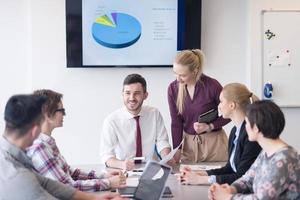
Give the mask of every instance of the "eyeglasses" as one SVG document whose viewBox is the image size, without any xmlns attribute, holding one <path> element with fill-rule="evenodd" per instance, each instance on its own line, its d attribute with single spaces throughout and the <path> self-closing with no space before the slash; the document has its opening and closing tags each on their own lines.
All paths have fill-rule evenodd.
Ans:
<svg viewBox="0 0 300 200">
<path fill-rule="evenodd" d="M 56 109 L 55 112 L 60 112 L 64 115 L 66 115 L 65 108 L 58 108 L 60 109 Z"/>
</svg>

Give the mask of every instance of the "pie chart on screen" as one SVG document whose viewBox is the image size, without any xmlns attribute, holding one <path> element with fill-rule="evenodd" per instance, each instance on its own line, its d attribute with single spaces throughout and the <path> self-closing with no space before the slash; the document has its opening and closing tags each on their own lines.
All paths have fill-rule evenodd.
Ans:
<svg viewBox="0 0 300 200">
<path fill-rule="evenodd" d="M 109 48 L 113 48 L 117 49 L 120 48 L 124 48 L 132 45 L 138 41 L 141 35 L 141 25 L 139 21 L 134 17 L 130 15 L 124 13 L 116 12 L 111 12 L 113 13 L 103 15 L 97 18 L 94 22 L 92 26 L 92 35 L 96 42 L 101 45 Z"/>
</svg>

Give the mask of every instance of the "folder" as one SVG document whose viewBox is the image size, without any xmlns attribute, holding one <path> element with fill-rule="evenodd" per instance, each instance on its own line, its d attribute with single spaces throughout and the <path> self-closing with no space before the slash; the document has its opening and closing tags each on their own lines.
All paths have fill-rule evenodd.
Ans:
<svg viewBox="0 0 300 200">
<path fill-rule="evenodd" d="M 212 109 L 208 111 L 200 115 L 199 114 L 198 121 L 200 123 L 210 123 L 215 120 L 218 116 L 218 111 L 216 109 Z"/>
</svg>

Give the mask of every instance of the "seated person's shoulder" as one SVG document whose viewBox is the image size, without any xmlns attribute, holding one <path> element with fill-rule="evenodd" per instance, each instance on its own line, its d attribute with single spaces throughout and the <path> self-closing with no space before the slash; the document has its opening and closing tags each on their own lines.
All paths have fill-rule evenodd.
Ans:
<svg viewBox="0 0 300 200">
<path fill-rule="evenodd" d="M 296 150 L 292 147 L 291 146 L 287 146 L 277 153 L 277 156 L 275 156 L 276 161 L 277 160 L 286 160 L 290 162 L 297 162 L 298 160 L 298 154 Z"/>
<path fill-rule="evenodd" d="M 11 185 L 13 188 L 13 185 L 18 184 L 24 183 L 24 185 L 30 180 L 36 179 L 35 174 L 30 170 L 23 166 L 21 163 L 10 160 L 7 161 L 9 162 L 1 162 L 1 169 L 0 167 L 1 178 L 4 182 L 5 180 L 5 185 L 7 186 Z M 11 158 L 6 158 L 9 159 Z"/>
<path fill-rule="evenodd" d="M 25 165 L 18 160 L 17 160 L 9 154 L 7 153 L 5 153 L 0 155 L 0 176 L 2 181 L 10 181 L 16 178 L 21 177 L 28 176 L 28 174 L 31 176 L 35 176 L 33 172 L 24 166 Z"/>
<path fill-rule="evenodd" d="M 123 107 L 121 108 L 120 108 L 112 112 L 105 117 L 104 122 L 107 123 L 115 121 L 117 121 L 124 118 L 124 114 L 127 112 L 125 108 Z"/>
<path fill-rule="evenodd" d="M 26 150 L 26 154 L 30 157 L 32 158 L 32 157 L 36 152 L 45 151 L 43 150 L 47 149 L 46 143 L 45 145 L 44 142 L 40 141 L 41 140 L 36 140 L 33 145 L 27 148 Z"/>
<path fill-rule="evenodd" d="M 161 115 L 160 111 L 156 108 L 148 105 L 144 105 L 146 106 L 143 106 L 143 111 L 141 112 L 144 112 L 148 114 L 152 114 L 158 116 L 158 115 L 161 116 Z"/>
<path fill-rule="evenodd" d="M 40 182 L 36 176 L 34 172 L 31 171 L 26 168 L 21 169 L 17 170 L 13 177 L 9 178 L 2 187 L 2 188 L 5 192 L 5 198 L 8 199 L 37 199 L 41 197 L 40 195 L 44 193 L 45 193 L 43 187 L 42 187 Z"/>
<path fill-rule="evenodd" d="M 156 108 L 152 106 L 146 105 L 145 106 L 144 104 L 143 109 L 149 112 L 158 112 L 160 111 Z"/>
</svg>

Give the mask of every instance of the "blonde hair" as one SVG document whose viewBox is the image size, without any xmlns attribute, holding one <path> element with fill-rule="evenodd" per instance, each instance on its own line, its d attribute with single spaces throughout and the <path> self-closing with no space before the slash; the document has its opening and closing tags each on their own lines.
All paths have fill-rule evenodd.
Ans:
<svg viewBox="0 0 300 200">
<path fill-rule="evenodd" d="M 246 109 L 247 105 L 259 100 L 259 98 L 251 92 L 249 90 L 246 86 L 240 83 L 231 83 L 224 86 L 222 92 L 224 98 L 230 101 L 237 103 L 243 112 L 246 112 Z"/>
<path fill-rule="evenodd" d="M 197 71 L 196 80 L 198 81 L 202 73 L 203 68 L 204 56 L 203 52 L 199 49 L 193 49 L 191 50 L 184 50 L 178 53 L 175 58 L 175 63 L 188 67 L 189 71 L 194 72 L 192 71 Z M 178 93 L 176 103 L 177 108 L 179 113 L 182 114 L 184 109 L 185 97 L 186 99 L 187 93 L 185 88 L 185 84 L 179 83 L 178 89 Z"/>
</svg>

